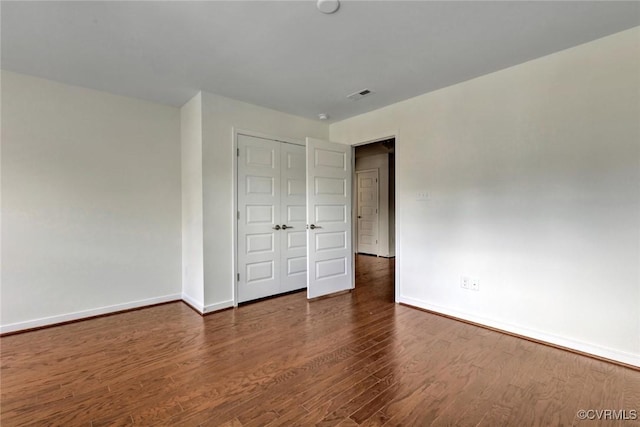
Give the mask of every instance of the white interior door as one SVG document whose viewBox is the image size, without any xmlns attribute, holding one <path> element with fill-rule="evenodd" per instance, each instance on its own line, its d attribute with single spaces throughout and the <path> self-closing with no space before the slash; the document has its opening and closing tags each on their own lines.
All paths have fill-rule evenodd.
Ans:
<svg viewBox="0 0 640 427">
<path fill-rule="evenodd" d="M 281 234 L 279 221 L 280 217 L 281 165 L 280 142 L 238 134 L 238 226 L 237 230 L 238 264 L 238 302 L 243 302 L 279 293 L 281 277 Z"/>
<path fill-rule="evenodd" d="M 363 171 L 356 172 L 357 180 L 357 219 L 358 223 L 357 230 L 357 249 L 358 253 L 362 253 L 378 255 L 378 190 L 378 169 Z"/>
<path fill-rule="evenodd" d="M 280 286 L 280 293 L 305 288 L 307 283 L 307 232 L 305 228 L 306 224 L 306 155 L 304 146 L 285 143 L 281 143 L 280 147 L 281 157 L 281 217 L 280 246 L 282 270 Z"/>
<path fill-rule="evenodd" d="M 351 179 L 352 173 L 351 146 L 311 138 L 307 138 L 306 156 L 307 160 L 307 214 L 308 234 L 307 257 L 308 279 L 307 286 L 309 299 L 353 288 L 353 257 L 351 241 Z"/>
</svg>

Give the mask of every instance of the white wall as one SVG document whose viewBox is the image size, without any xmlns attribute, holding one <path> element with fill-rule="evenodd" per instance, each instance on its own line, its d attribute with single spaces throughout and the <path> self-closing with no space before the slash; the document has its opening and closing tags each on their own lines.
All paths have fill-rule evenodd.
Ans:
<svg viewBox="0 0 640 427">
<path fill-rule="evenodd" d="M 3 332 L 37 326 L 122 309 L 180 298 L 180 117 L 178 109 L 3 71 L 1 76 L 2 92 L 2 251 L 1 323 Z"/>
<path fill-rule="evenodd" d="M 235 154 L 233 150 L 233 129 L 259 132 L 279 137 L 303 140 L 307 136 L 328 139 L 329 126 L 325 123 L 283 113 L 208 93 L 202 92 L 203 123 L 203 199 L 204 221 L 204 292 L 205 304 L 204 311 L 210 311 L 232 305 L 235 283 L 233 271 L 233 225 L 235 221 L 235 213 L 233 209 L 233 196 Z"/>
<path fill-rule="evenodd" d="M 354 144 L 397 133 L 396 145 L 397 179 L 397 201 L 399 301 L 640 366 L 640 28 L 636 28 L 331 125 L 331 140 Z M 479 292 L 460 289 L 461 274 L 481 279 Z M 429 191 L 429 201 L 416 201 L 417 191 Z"/>
<path fill-rule="evenodd" d="M 199 93 L 181 108 L 181 164 L 182 186 L 182 298 L 196 309 L 202 311 L 204 304 L 204 272 L 203 233 L 203 194 L 202 171 L 202 97 Z"/>
<path fill-rule="evenodd" d="M 378 251 L 377 255 L 387 257 L 391 255 L 389 236 L 389 154 L 378 154 L 362 157 L 357 157 L 355 163 L 355 171 L 361 171 L 371 169 L 378 169 L 378 185 L 379 191 L 378 214 Z M 358 224 L 356 219 L 353 224 Z M 357 238 L 355 242 L 357 246 Z"/>
</svg>

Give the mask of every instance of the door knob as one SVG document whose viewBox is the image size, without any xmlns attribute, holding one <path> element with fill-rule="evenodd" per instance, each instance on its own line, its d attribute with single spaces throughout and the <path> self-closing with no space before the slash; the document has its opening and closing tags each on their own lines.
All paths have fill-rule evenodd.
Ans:
<svg viewBox="0 0 640 427">
<path fill-rule="evenodd" d="M 362 218 L 359 214 L 357 218 L 360 219 Z"/>
<path fill-rule="evenodd" d="M 315 226 L 314 224 L 312 224 L 308 227 L 313 230 L 314 229 L 319 228 L 323 228 L 319 226 Z"/>
<path fill-rule="evenodd" d="M 284 223 L 282 226 L 283 231 L 284 230 L 293 228 L 295 227 L 285 225 Z"/>
<path fill-rule="evenodd" d="M 271 227 L 275 230 L 280 230 L 281 226 L 280 228 L 280 225 L 276 225 L 273 227 Z"/>
</svg>

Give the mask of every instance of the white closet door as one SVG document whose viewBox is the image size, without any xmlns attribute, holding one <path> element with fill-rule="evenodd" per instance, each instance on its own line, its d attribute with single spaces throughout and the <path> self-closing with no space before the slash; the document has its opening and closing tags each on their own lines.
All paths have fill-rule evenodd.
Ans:
<svg viewBox="0 0 640 427">
<path fill-rule="evenodd" d="M 305 147 L 287 143 L 281 143 L 281 225 L 281 250 L 282 268 L 280 292 L 286 292 L 305 288 L 307 280 L 307 262 L 306 253 L 307 249 L 306 214 L 306 162 Z"/>
<path fill-rule="evenodd" d="M 280 176 L 281 158 L 279 142 L 238 134 L 238 208 L 239 212 L 238 225 L 238 302 L 243 302 L 280 293 L 281 269 L 281 231 L 275 229 L 280 227 L 281 205 L 280 201 L 281 181 Z"/>
<path fill-rule="evenodd" d="M 307 217 L 309 228 L 307 251 L 308 261 L 308 299 L 353 288 L 353 257 L 351 241 L 351 179 L 352 175 L 351 146 L 307 138 Z"/>
</svg>

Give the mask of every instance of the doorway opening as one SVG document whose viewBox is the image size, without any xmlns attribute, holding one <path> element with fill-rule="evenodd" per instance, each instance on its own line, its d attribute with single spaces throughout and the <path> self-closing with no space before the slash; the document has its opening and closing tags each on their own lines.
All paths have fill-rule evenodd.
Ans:
<svg viewBox="0 0 640 427">
<path fill-rule="evenodd" d="M 236 211 L 234 226 L 234 266 L 235 286 L 234 305 L 306 288 L 308 300 L 349 290 L 354 287 L 352 236 L 352 217 L 349 213 L 352 207 L 353 148 L 348 145 L 307 137 L 305 142 L 276 138 L 258 133 L 234 130 L 234 172 L 236 176 L 234 188 L 234 207 Z"/>
<path fill-rule="evenodd" d="M 355 264 L 356 286 L 367 286 L 367 277 L 371 277 L 375 269 L 394 269 L 396 252 L 395 199 L 395 136 L 353 147 L 354 149 L 355 165 L 354 169 L 353 190 L 353 244 L 356 260 Z M 391 286 L 395 291 L 395 280 L 391 280 Z M 367 259 L 371 257 L 379 258 L 377 260 Z M 390 276 L 395 278 L 395 273 Z"/>
</svg>

